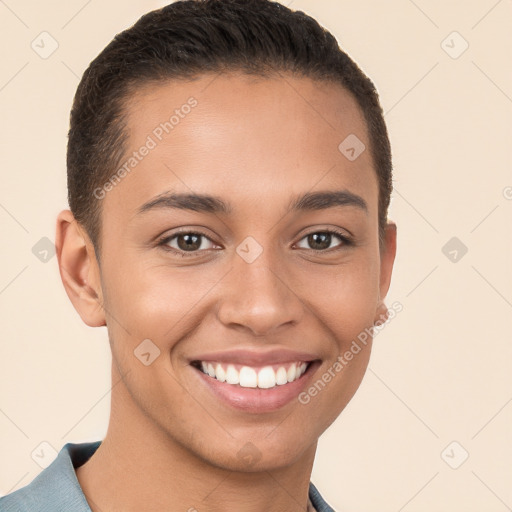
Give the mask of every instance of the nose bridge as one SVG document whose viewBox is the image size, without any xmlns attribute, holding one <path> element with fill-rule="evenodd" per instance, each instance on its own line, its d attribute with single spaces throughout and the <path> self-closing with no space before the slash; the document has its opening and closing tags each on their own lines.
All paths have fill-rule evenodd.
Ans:
<svg viewBox="0 0 512 512">
<path fill-rule="evenodd" d="M 276 251 L 264 248 L 254 240 L 247 239 L 238 246 L 236 251 L 233 255 L 233 269 L 227 277 L 230 281 L 222 300 L 219 310 L 219 320 L 227 326 L 237 324 L 245 327 L 257 335 L 264 335 L 287 323 L 297 323 L 303 315 L 303 305 L 298 297 L 293 292 L 282 266 L 278 260 L 279 256 Z"/>
</svg>

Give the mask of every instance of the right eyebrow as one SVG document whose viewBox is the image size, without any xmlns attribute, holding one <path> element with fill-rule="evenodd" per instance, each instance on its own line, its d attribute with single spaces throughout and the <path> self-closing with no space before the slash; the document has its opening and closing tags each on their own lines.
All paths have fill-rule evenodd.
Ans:
<svg viewBox="0 0 512 512">
<path fill-rule="evenodd" d="M 138 209 L 137 214 L 142 214 L 152 210 L 161 209 L 178 209 L 209 213 L 230 213 L 232 210 L 231 206 L 218 197 L 203 194 L 187 193 L 174 193 L 166 192 L 147 202 Z"/>
</svg>

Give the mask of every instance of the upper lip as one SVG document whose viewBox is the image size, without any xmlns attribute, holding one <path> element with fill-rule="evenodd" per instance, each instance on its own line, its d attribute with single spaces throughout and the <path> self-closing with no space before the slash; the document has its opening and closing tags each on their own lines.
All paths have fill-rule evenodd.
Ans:
<svg viewBox="0 0 512 512">
<path fill-rule="evenodd" d="M 238 349 L 236 350 L 222 351 L 199 354 L 190 359 L 190 362 L 199 361 L 213 361 L 223 363 L 242 364 L 240 365 L 256 366 L 278 364 L 293 362 L 309 362 L 320 358 L 313 354 L 304 352 L 293 351 L 286 349 L 275 349 L 264 351 L 257 351 L 245 349 Z"/>
</svg>

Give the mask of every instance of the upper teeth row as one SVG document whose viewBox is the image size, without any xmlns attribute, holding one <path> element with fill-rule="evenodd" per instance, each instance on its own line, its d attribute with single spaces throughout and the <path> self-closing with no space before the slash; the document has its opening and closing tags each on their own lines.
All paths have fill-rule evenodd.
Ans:
<svg viewBox="0 0 512 512">
<path fill-rule="evenodd" d="M 222 382 L 235 385 L 238 384 L 242 387 L 269 389 L 278 385 L 283 385 L 296 380 L 304 373 L 308 364 L 304 362 L 292 363 L 287 370 L 284 366 L 278 367 L 276 372 L 272 366 L 266 366 L 258 370 L 248 366 L 242 366 L 239 372 L 233 364 L 228 364 L 226 369 L 219 363 L 201 362 L 201 367 L 204 373 Z"/>
</svg>

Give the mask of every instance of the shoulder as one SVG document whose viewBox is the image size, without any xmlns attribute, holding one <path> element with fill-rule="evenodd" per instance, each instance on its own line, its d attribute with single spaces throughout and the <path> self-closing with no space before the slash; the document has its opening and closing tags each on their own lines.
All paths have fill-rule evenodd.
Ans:
<svg viewBox="0 0 512 512">
<path fill-rule="evenodd" d="M 75 468 L 85 463 L 96 450 L 101 442 L 76 444 L 67 443 L 60 451 L 56 459 L 46 468 L 28 485 L 12 493 L 0 498 L 0 512 L 68 512 L 72 510 L 76 512 L 91 512 L 76 477 Z"/>
</svg>

